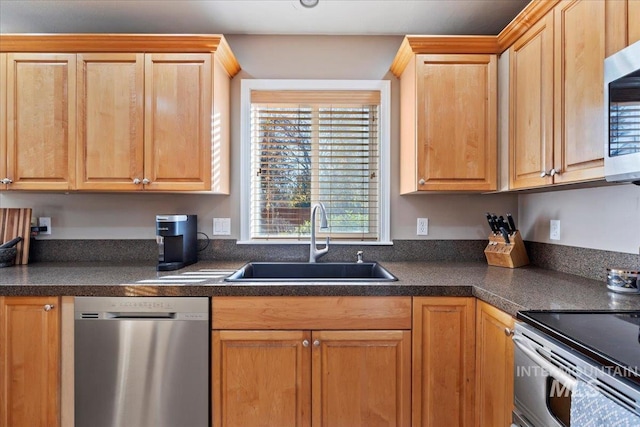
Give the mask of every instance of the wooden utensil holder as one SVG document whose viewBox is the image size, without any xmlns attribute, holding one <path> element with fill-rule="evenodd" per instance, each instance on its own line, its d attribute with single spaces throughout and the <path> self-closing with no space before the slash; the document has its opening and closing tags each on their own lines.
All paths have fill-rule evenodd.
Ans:
<svg viewBox="0 0 640 427">
<path fill-rule="evenodd" d="M 495 266 L 514 268 L 529 264 L 528 256 L 520 232 L 518 231 L 509 235 L 510 244 L 507 244 L 501 234 L 491 234 L 489 237 L 489 242 L 484 251 L 488 264 Z"/>
</svg>

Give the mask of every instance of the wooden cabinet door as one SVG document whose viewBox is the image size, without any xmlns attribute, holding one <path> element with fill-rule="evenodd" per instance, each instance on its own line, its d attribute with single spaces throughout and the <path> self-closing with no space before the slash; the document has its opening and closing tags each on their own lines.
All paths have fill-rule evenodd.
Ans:
<svg viewBox="0 0 640 427">
<path fill-rule="evenodd" d="M 411 382 L 410 359 L 411 331 L 367 331 L 313 331 L 312 371 L 313 427 L 365 426 L 369 427 L 382 426 L 411 426 L 410 387 Z"/>
<path fill-rule="evenodd" d="M 311 421 L 311 358 L 310 331 L 225 331 L 213 331 L 212 382 L 213 395 L 212 418 L 214 427 L 257 426 L 311 426 Z"/>
<path fill-rule="evenodd" d="M 558 174 L 554 176 L 554 183 L 563 183 L 603 178 L 604 151 L 603 147 L 604 129 L 604 92 L 603 88 L 605 48 L 605 0 L 564 0 L 558 4 L 554 10 L 555 39 L 554 102 L 555 128 L 554 145 L 554 167 Z"/>
<path fill-rule="evenodd" d="M 60 380 L 60 332 L 59 297 L 0 297 L 0 425 L 7 426 L 54 427 L 60 425 L 60 400 L 59 396 Z M 53 306 L 51 310 L 45 311 L 45 305 Z"/>
<path fill-rule="evenodd" d="M 76 54 L 9 53 L 7 63 L 7 175 L 13 182 L 8 189 L 23 190 L 68 190 L 74 187 L 75 164 L 76 98 L 75 86 L 76 66 Z"/>
<path fill-rule="evenodd" d="M 514 326 L 514 319 L 509 315 L 484 302 L 478 301 L 477 305 L 476 332 L 476 358 L 477 364 L 476 387 L 476 427 L 507 427 L 511 425 L 511 417 L 513 405 L 513 387 L 514 375 L 513 344 L 510 333 Z"/>
<path fill-rule="evenodd" d="M 144 136 L 143 122 L 144 114 L 144 55 L 132 53 L 97 53 L 93 54 L 78 54 L 77 65 L 78 125 L 77 129 L 78 149 L 76 179 L 78 190 L 129 190 L 142 189 Z"/>
<path fill-rule="evenodd" d="M 144 186 L 146 190 L 211 190 L 211 184 L 212 73 L 211 62 L 211 54 L 146 54 L 145 59 L 145 168 L 144 178 L 150 182 Z"/>
<path fill-rule="evenodd" d="M 417 122 L 418 190 L 454 190 L 489 191 L 497 189 L 497 60 L 495 55 L 417 55 Z"/>
<path fill-rule="evenodd" d="M 7 53 L 0 53 L 0 180 L 7 178 L 6 168 L 7 150 L 6 130 L 7 128 L 6 105 L 7 94 L 6 87 Z M 0 191 L 6 189 L 6 185 L 1 183 L 0 184 Z"/>
<path fill-rule="evenodd" d="M 412 400 L 413 426 L 461 426 L 472 427 L 474 420 L 475 337 L 475 297 L 414 297 L 413 307 L 412 390 Z"/>
<path fill-rule="evenodd" d="M 628 46 L 640 40 L 640 0 L 628 0 L 627 16 L 628 26 Z"/>
<path fill-rule="evenodd" d="M 526 188 L 552 184 L 553 178 L 547 175 L 541 177 L 541 172 L 550 170 L 553 166 L 553 13 L 549 13 L 514 43 L 510 50 L 510 76 L 509 165 L 510 189 Z"/>
</svg>

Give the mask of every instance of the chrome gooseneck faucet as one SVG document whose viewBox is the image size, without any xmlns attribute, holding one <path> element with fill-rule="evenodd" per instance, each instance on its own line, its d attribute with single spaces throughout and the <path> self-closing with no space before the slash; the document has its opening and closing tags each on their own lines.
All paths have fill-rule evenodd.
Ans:
<svg viewBox="0 0 640 427">
<path fill-rule="evenodd" d="M 327 253 L 329 249 L 329 243 L 330 239 L 328 236 L 326 239 L 326 246 L 322 249 L 318 250 L 316 246 L 316 213 L 318 206 L 321 211 L 321 221 L 320 228 L 324 229 L 328 228 L 326 210 L 324 204 L 318 203 L 313 206 L 311 213 L 310 222 L 311 229 L 310 248 L 309 262 L 314 263 L 321 257 Z"/>
</svg>

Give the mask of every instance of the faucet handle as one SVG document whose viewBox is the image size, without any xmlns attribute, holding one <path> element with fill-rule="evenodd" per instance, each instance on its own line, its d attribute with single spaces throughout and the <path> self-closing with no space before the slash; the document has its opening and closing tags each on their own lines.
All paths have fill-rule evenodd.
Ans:
<svg viewBox="0 0 640 427">
<path fill-rule="evenodd" d="M 363 263 L 363 252 L 364 251 L 361 250 L 357 251 L 357 263 Z"/>
</svg>

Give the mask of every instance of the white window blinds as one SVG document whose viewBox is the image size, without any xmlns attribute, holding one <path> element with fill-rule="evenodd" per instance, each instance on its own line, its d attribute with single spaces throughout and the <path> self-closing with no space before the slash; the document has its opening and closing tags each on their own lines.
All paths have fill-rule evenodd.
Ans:
<svg viewBox="0 0 640 427">
<path fill-rule="evenodd" d="M 310 232 L 310 210 L 314 203 L 322 202 L 326 205 L 329 222 L 329 235 L 334 239 L 357 240 L 377 240 L 379 236 L 379 204 L 380 200 L 379 171 L 379 125 L 380 91 L 284 91 L 252 90 L 251 95 L 251 157 L 250 236 L 253 240 L 276 239 L 308 239 Z"/>
</svg>

